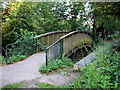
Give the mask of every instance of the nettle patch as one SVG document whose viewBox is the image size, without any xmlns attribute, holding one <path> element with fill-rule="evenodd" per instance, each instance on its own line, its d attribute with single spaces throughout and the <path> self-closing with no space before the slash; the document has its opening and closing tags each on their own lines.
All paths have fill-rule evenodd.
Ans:
<svg viewBox="0 0 120 90">
<path fill-rule="evenodd" d="M 42 73 L 46 73 L 48 76 L 48 73 L 54 70 L 56 70 L 60 68 L 62 68 L 73 67 L 73 63 L 72 60 L 66 57 L 65 58 L 59 59 L 60 60 L 56 59 L 51 61 L 50 60 L 47 67 L 44 63 L 40 68 L 39 71 Z"/>
</svg>

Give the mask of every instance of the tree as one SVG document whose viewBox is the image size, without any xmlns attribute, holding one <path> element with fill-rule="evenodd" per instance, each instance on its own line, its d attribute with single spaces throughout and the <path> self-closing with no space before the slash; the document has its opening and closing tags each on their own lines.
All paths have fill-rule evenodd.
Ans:
<svg viewBox="0 0 120 90">
<path fill-rule="evenodd" d="M 79 29 L 82 24 L 83 27 L 83 23 L 82 22 L 85 20 L 85 16 L 84 15 L 85 13 L 84 3 L 82 2 L 69 2 L 68 6 L 66 3 L 63 3 L 61 6 L 60 4 L 58 9 L 60 17 L 67 21 L 71 27 L 71 30 L 68 31 L 74 31 Z M 83 21 L 83 16 L 84 18 L 84 19 Z"/>
<path fill-rule="evenodd" d="M 105 2 L 103 3 L 98 2 L 94 3 L 90 3 L 92 7 L 93 11 L 92 13 L 94 17 L 93 16 L 94 20 L 94 33 L 96 29 L 96 35 L 99 36 L 100 36 L 104 39 L 106 35 L 107 39 L 109 35 L 111 32 L 119 31 L 120 23 L 120 16 L 118 12 L 119 12 L 120 8 L 119 9 L 120 5 L 119 2 Z"/>
</svg>

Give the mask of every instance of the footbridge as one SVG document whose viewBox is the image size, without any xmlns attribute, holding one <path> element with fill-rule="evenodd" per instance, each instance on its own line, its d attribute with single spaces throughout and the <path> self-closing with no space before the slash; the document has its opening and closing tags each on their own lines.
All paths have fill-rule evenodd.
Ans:
<svg viewBox="0 0 120 90">
<path fill-rule="evenodd" d="M 39 36 L 34 37 L 30 39 L 25 40 L 10 44 L 9 43 L 6 47 L 6 61 L 7 63 L 11 63 L 17 61 L 19 61 L 26 58 L 31 55 L 35 53 L 40 52 L 45 50 L 46 64 L 47 66 L 48 64 L 48 62 L 54 59 L 58 59 L 62 57 L 68 57 L 73 53 L 77 51 L 79 49 L 85 46 L 90 46 L 92 43 L 92 39 L 91 35 L 87 32 L 83 31 L 75 31 L 71 32 L 61 31 L 57 31 L 55 32 L 51 32 L 39 35 Z"/>
</svg>

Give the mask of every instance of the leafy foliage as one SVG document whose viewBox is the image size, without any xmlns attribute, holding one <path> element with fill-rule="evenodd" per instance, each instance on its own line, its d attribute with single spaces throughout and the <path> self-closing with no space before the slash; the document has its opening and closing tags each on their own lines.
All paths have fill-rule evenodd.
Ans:
<svg viewBox="0 0 120 90">
<path fill-rule="evenodd" d="M 7 62 L 5 63 L 9 64 L 17 61 L 17 62 L 22 60 L 26 58 L 26 56 L 24 55 L 16 55 L 18 56 L 12 55 L 11 57 L 7 58 Z"/>
<path fill-rule="evenodd" d="M 93 31 L 95 35 L 95 37 L 99 37 L 98 36 L 104 39 L 104 38 L 108 38 L 110 34 L 114 34 L 115 33 L 120 32 L 119 27 L 120 29 L 120 15 L 118 13 L 120 9 L 120 4 L 119 4 L 120 2 L 101 2 L 103 3 L 97 2 L 92 3 L 94 2 L 90 3 L 92 10 L 92 12 L 88 14 L 91 14 L 92 18 L 94 22 L 93 23 Z"/>
<path fill-rule="evenodd" d="M 86 24 L 85 26 L 84 24 L 87 20 L 91 20 L 90 22 L 94 22 L 91 19 L 92 18 L 95 22 L 93 26 L 93 28 L 97 29 L 94 31 L 93 31 L 96 35 L 96 37 L 101 36 L 103 37 L 108 36 L 116 31 L 119 31 L 119 26 L 120 22 L 119 17 L 119 3 L 117 2 L 112 2 L 100 3 L 96 2 L 94 3 L 90 3 L 92 12 L 86 12 L 85 8 L 86 10 L 85 4 L 87 3 L 79 2 L 69 2 L 69 4 L 67 4 L 68 2 L 44 2 L 20 2 L 10 2 L 10 3 L 7 7 L 2 9 L 2 25 L 3 49 L 4 47 L 4 50 L 6 45 L 14 42 L 19 41 L 33 37 L 37 35 L 42 34 L 47 32 L 56 31 L 67 31 L 82 30 L 86 30 L 88 31 L 90 27 L 89 26 L 91 25 Z M 100 29 L 100 31 L 99 32 L 98 28 L 101 27 L 102 23 L 103 23 L 104 30 Z M 5 53 L 4 51 L 3 54 Z"/>
<path fill-rule="evenodd" d="M 3 88 L 7 88 L 5 89 L 10 88 L 8 89 L 12 88 L 10 89 L 15 88 L 22 88 L 22 84 L 18 83 L 13 83 L 15 84 L 8 84 L 2 87 Z"/>
<path fill-rule="evenodd" d="M 118 45 L 112 46 L 108 45 L 110 46 L 107 46 L 104 52 L 99 48 L 98 47 L 99 51 L 98 55 L 96 59 L 96 60 L 92 63 L 88 65 L 82 69 L 83 75 L 83 77 L 82 77 L 78 80 L 73 83 L 74 88 L 75 87 L 88 88 L 119 88 L 120 84 L 119 76 L 120 70 L 119 71 L 120 55 L 119 50 L 120 46 Z"/>
<path fill-rule="evenodd" d="M 7 44 L 22 40 L 33 37 L 40 34 L 53 31 L 70 31 L 76 30 L 75 28 L 81 25 L 82 25 L 82 16 L 81 19 L 77 21 L 80 10 L 82 12 L 81 10 L 85 10 L 84 9 L 83 3 L 70 3 L 70 5 L 66 5 L 66 2 L 62 3 L 54 2 L 36 2 L 38 3 L 30 2 L 10 2 L 10 3 L 7 7 L 2 9 L 2 16 L 3 14 L 2 21 L 2 26 L 3 42 L 3 46 L 7 45 Z M 73 17 L 70 17 L 71 16 Z M 11 39 L 12 38 L 14 39 Z"/>
<path fill-rule="evenodd" d="M 15 43 L 14 43 L 7 45 L 6 60 L 8 61 L 6 62 L 7 64 L 22 60 L 33 54 L 37 52 L 39 52 L 39 51 L 44 49 L 44 47 L 42 47 L 41 43 L 35 39 L 31 38 L 33 39 L 28 39 Z"/>
<path fill-rule="evenodd" d="M 48 66 L 44 65 L 41 66 L 39 70 L 41 73 L 47 73 L 45 74 L 49 75 L 47 74 L 53 70 L 57 70 L 59 68 L 65 68 L 73 65 L 72 61 L 70 60 L 72 59 L 70 59 L 66 57 L 67 58 L 63 58 L 59 60 L 57 59 L 50 61 L 49 62 Z"/>
</svg>

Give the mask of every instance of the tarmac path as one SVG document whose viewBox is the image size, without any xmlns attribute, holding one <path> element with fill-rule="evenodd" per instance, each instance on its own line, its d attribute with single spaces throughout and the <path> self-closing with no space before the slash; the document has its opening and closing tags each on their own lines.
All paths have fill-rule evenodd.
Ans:
<svg viewBox="0 0 120 90">
<path fill-rule="evenodd" d="M 1 70 L 2 68 L 2 78 L 1 77 L 0 79 L 2 79 L 2 87 L 3 86 L 7 84 L 10 84 L 19 82 L 25 80 L 31 80 L 39 77 L 43 75 L 39 73 L 41 72 L 38 71 L 41 64 L 45 63 L 45 52 L 40 52 L 42 53 L 37 53 L 29 57 L 22 61 L 18 62 L 8 65 L 7 65 L 0 67 Z"/>
<path fill-rule="evenodd" d="M 45 74 L 41 74 L 39 71 L 39 67 L 40 69 L 41 64 L 45 63 L 45 52 L 40 52 L 42 53 L 37 53 L 29 57 L 22 61 L 11 64 L 10 65 L 0 66 L 0 70 L 2 70 L 0 74 L 0 76 L 3 76 L 1 77 L 0 78 L 0 87 L 4 86 L 8 84 L 18 83 L 25 82 L 23 83 L 28 83 L 27 87 L 29 88 L 31 87 L 35 88 L 35 83 L 38 82 L 46 83 L 51 84 L 58 86 L 59 84 L 59 86 L 63 85 L 68 84 L 74 81 L 74 79 L 78 77 L 80 75 L 76 73 L 70 73 L 69 72 L 70 76 L 67 76 L 60 73 L 62 72 L 56 72 L 53 74 L 49 74 L 48 76 Z"/>
</svg>

